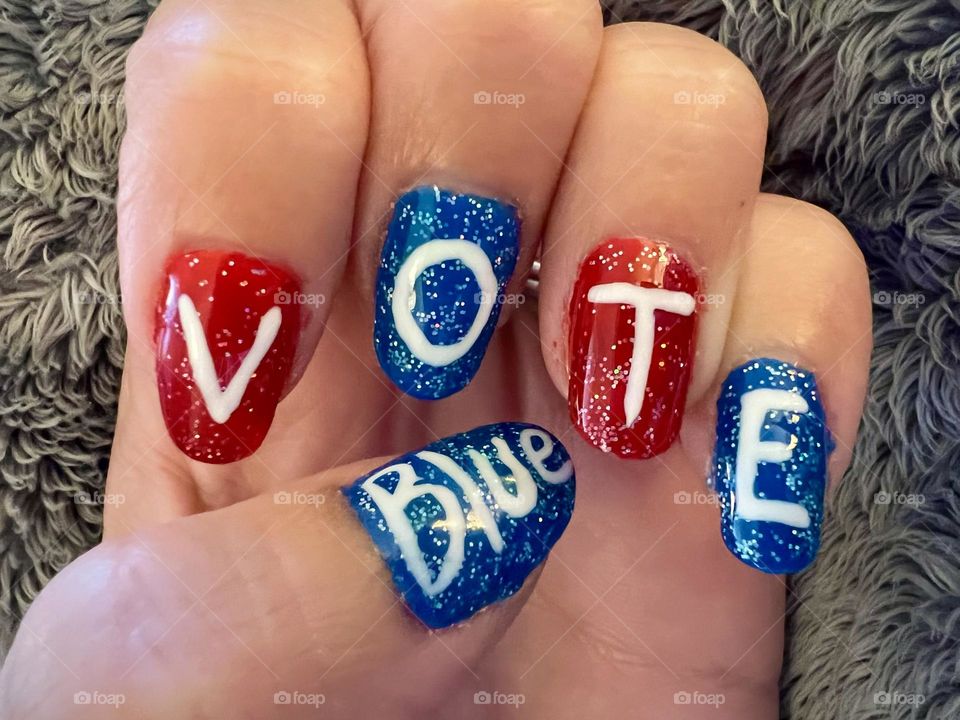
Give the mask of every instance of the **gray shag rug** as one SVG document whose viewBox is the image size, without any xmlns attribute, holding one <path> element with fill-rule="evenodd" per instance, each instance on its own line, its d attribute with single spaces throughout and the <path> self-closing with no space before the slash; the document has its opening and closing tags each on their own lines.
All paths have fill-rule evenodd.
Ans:
<svg viewBox="0 0 960 720">
<path fill-rule="evenodd" d="M 816 569 L 793 580 L 787 663 L 783 675 L 783 716 L 800 718 L 960 718 L 960 355 L 960 2 L 953 0 L 668 0 L 660 3 L 607 0 L 607 20 L 648 19 L 685 25 L 717 39 L 745 60 L 766 92 L 771 116 L 765 189 L 806 199 L 837 213 L 856 234 L 873 272 L 876 345 L 868 401 L 853 465 L 833 501 Z M 0 566 L 0 650 L 5 648 L 32 598 L 56 572 L 99 539 L 102 491 L 116 408 L 124 335 L 119 305 L 102 299 L 118 296 L 114 203 L 118 147 L 124 122 L 122 91 L 124 58 L 155 3 L 148 0 L 4 0 L 0 6 Z"/>
</svg>

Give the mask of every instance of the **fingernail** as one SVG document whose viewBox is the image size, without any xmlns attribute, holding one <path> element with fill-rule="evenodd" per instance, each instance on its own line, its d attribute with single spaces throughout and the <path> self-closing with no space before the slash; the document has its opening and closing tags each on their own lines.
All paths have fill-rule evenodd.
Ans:
<svg viewBox="0 0 960 720">
<path fill-rule="evenodd" d="M 668 244 L 636 237 L 608 239 L 596 247 L 582 262 L 572 295 L 569 316 L 570 325 L 568 402 L 571 419 L 583 437 L 598 449 L 626 458 L 648 458 L 667 450 L 679 433 L 691 374 L 696 332 L 696 301 L 700 280 L 690 264 L 677 255 Z"/>
<path fill-rule="evenodd" d="M 342 489 L 388 566 L 394 582 L 410 610 L 430 628 L 442 628 L 467 619 L 486 606 L 509 597 L 519 590 L 527 576 L 541 563 L 565 529 L 574 507 L 575 483 L 573 468 L 566 450 L 556 438 L 536 425 L 506 423 L 486 426 L 434 442 L 419 451 L 402 456 Z"/>
<path fill-rule="evenodd" d="M 286 270 L 241 253 L 212 250 L 199 250 L 171 257 L 166 268 L 166 281 L 157 307 L 156 370 L 162 413 L 171 438 L 182 452 L 194 460 L 218 464 L 233 462 L 253 453 L 261 444 L 271 424 L 279 399 L 290 374 L 300 328 L 299 306 L 289 301 L 300 291 L 300 282 Z"/>
<path fill-rule="evenodd" d="M 744 563 L 767 573 L 781 574 L 799 572 L 813 561 L 818 550 L 827 472 L 827 460 L 832 444 L 814 374 L 784 361 L 760 357 L 736 368 L 727 376 L 718 401 L 718 417 L 712 481 L 720 500 L 722 537 L 729 550 Z"/>
<path fill-rule="evenodd" d="M 519 223 L 517 208 L 490 198 L 457 193 L 431 186 L 414 189 L 398 199 L 387 234 L 378 270 L 374 342 L 379 362 L 390 379 L 407 394 L 424 399 L 441 399 L 463 389 L 476 374 L 500 314 L 504 289 L 515 268 L 518 253 Z"/>
</svg>

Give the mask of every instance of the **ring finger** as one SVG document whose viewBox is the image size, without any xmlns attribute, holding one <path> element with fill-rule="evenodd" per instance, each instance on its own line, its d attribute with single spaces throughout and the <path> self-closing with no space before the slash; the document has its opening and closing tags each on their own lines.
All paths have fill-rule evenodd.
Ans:
<svg viewBox="0 0 960 720">
<path fill-rule="evenodd" d="M 574 141 L 544 243 L 541 277 L 541 334 L 546 364 L 558 389 L 567 395 L 572 420 L 584 438 L 599 450 L 641 460 L 664 452 L 678 435 L 685 406 L 707 390 L 720 362 L 732 302 L 710 302 L 716 298 L 732 300 L 742 236 L 758 193 L 766 129 L 766 109 L 757 83 L 739 60 L 721 46 L 687 30 L 667 25 L 640 23 L 609 27 L 594 86 Z"/>
</svg>

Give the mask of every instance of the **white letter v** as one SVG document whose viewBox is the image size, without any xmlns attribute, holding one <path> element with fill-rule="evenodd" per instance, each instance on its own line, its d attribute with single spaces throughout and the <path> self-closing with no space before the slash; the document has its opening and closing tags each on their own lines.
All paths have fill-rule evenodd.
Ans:
<svg viewBox="0 0 960 720">
<path fill-rule="evenodd" d="M 195 383 L 203 398 L 211 419 L 220 424 L 226 423 L 241 402 L 249 382 L 275 339 L 282 321 L 282 315 L 279 307 L 274 306 L 261 317 L 253 345 L 225 389 L 221 389 L 205 335 L 194 304 L 188 295 L 181 294 L 178 301 L 178 311 Z"/>
</svg>

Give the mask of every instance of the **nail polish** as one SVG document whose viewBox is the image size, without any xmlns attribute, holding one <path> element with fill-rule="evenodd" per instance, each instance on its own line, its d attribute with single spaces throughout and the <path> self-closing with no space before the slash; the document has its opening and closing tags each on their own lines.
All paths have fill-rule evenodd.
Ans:
<svg viewBox="0 0 960 720">
<path fill-rule="evenodd" d="M 572 293 L 569 314 L 569 374 L 568 403 L 571 419 L 582 436 L 596 448 L 626 458 L 647 459 L 668 449 L 679 433 L 692 369 L 696 331 L 696 311 L 699 282 L 697 272 L 666 243 L 636 237 L 608 239 L 600 244 L 583 260 Z"/>
<path fill-rule="evenodd" d="M 489 605 L 509 597 L 519 590 L 528 575 L 541 563 L 565 529 L 574 507 L 575 479 L 570 457 L 558 439 L 537 426 L 519 423 L 503 423 L 483 427 L 437 441 L 416 452 L 401 457 L 363 477 L 342 490 L 388 566 L 395 585 L 411 611 L 429 628 L 443 628 L 462 621 Z"/>
<path fill-rule="evenodd" d="M 412 190 L 398 199 L 383 248 L 377 278 L 374 344 L 381 367 L 394 384 L 408 394 L 421 399 L 440 399 L 463 389 L 476 374 L 499 317 L 505 287 L 513 273 L 518 256 L 519 218 L 515 207 L 490 198 L 452 192 L 431 185 Z"/>
<path fill-rule="evenodd" d="M 735 368 L 724 382 L 718 402 L 716 442 L 711 482 L 718 495 L 721 511 L 721 533 L 727 548 L 741 561 L 764 572 L 777 574 L 796 573 L 812 563 L 818 550 L 827 475 L 827 460 L 833 446 L 814 374 L 784 361 L 760 357 Z"/>
<path fill-rule="evenodd" d="M 300 309 L 294 301 L 300 290 L 300 282 L 284 269 L 238 252 L 198 250 L 171 257 L 166 267 L 165 282 L 156 313 L 156 373 L 162 413 L 171 439 L 183 453 L 195 460 L 217 464 L 233 462 L 253 453 L 261 444 L 273 420 L 275 409 L 288 379 L 300 331 Z"/>
</svg>

